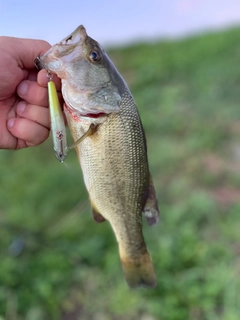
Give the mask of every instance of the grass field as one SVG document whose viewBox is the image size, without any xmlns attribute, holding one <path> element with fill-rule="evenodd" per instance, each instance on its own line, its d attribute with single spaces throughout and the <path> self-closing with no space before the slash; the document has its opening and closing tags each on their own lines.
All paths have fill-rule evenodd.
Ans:
<svg viewBox="0 0 240 320">
<path fill-rule="evenodd" d="M 144 234 L 157 272 L 158 284 L 155 289 L 130 290 L 125 283 L 120 266 L 116 242 L 108 222 L 98 225 L 93 221 L 80 169 L 74 150 L 70 153 L 65 165 L 58 163 L 54 155 L 50 139 L 40 146 L 18 151 L 0 150 L 0 320 L 153 320 L 240 320 L 240 115 L 240 29 L 232 29 L 221 33 L 209 34 L 173 42 L 164 41 L 109 50 L 109 54 L 128 83 L 137 104 L 147 136 L 150 167 L 157 192 L 161 214 L 161 223 L 150 229 L 143 220 Z"/>
</svg>

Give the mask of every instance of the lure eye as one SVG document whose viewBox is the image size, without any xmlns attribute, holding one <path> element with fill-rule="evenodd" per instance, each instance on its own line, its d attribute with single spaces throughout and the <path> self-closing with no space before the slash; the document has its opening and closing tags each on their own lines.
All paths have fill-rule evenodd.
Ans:
<svg viewBox="0 0 240 320">
<path fill-rule="evenodd" d="M 89 52 L 88 57 L 91 62 L 96 62 L 96 63 L 100 62 L 102 57 L 100 53 L 98 51 L 94 50 L 93 50 Z"/>
</svg>

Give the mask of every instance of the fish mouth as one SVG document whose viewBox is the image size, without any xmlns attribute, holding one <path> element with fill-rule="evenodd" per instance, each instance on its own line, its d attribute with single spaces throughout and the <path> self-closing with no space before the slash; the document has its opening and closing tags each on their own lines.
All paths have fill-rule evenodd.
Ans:
<svg viewBox="0 0 240 320">
<path fill-rule="evenodd" d="M 61 41 L 54 45 L 45 53 L 39 57 L 36 58 L 34 62 L 38 70 L 45 69 L 49 71 L 54 73 L 58 73 L 58 70 L 63 62 L 67 62 L 72 60 L 82 55 L 82 45 L 85 41 L 87 37 L 86 29 L 81 25 L 75 29 L 71 34 L 66 37 Z"/>
<path fill-rule="evenodd" d="M 56 45 L 69 46 L 79 44 L 81 44 L 86 39 L 87 35 L 86 30 L 83 25 L 81 25 L 75 29 L 70 35 L 66 37 L 61 41 Z"/>
<path fill-rule="evenodd" d="M 46 65 L 44 64 L 40 56 L 38 56 L 34 61 L 35 67 L 38 69 L 36 70 L 47 69 Z"/>
</svg>

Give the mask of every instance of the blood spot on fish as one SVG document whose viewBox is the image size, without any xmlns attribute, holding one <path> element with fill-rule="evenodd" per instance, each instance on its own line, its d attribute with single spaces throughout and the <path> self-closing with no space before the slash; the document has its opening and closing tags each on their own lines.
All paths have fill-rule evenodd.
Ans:
<svg viewBox="0 0 240 320">
<path fill-rule="evenodd" d="M 84 115 L 84 116 L 92 118 L 97 118 L 107 115 L 105 113 L 99 112 L 101 113 L 91 114 L 91 113 Z"/>
<path fill-rule="evenodd" d="M 66 113 L 67 111 L 71 116 L 75 122 L 79 122 L 81 121 L 78 115 L 65 103 L 64 106 L 66 107 L 64 108 Z"/>
<path fill-rule="evenodd" d="M 99 118 L 107 115 L 105 114 L 107 113 L 102 112 L 96 113 L 91 113 L 79 115 L 74 112 L 66 103 L 65 105 L 65 109 L 71 116 L 75 122 L 80 122 L 81 120 L 80 116 L 90 118 L 95 118 L 93 119 Z"/>
</svg>

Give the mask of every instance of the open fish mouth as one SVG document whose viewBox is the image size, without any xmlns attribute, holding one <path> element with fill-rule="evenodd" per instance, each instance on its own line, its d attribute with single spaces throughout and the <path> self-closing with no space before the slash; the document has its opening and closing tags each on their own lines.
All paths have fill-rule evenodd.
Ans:
<svg viewBox="0 0 240 320">
<path fill-rule="evenodd" d="M 66 37 L 61 41 L 60 40 L 59 45 L 72 45 L 79 44 L 85 39 L 87 35 L 86 30 L 83 26 L 84 25 L 81 25 L 73 31 L 70 35 Z"/>
<path fill-rule="evenodd" d="M 60 64 L 61 59 L 65 63 L 73 60 L 77 58 L 83 54 L 82 49 L 82 45 L 85 41 L 87 37 L 86 29 L 81 25 L 73 31 L 71 34 L 66 37 L 61 41 L 52 46 L 48 51 L 39 57 L 36 58 L 34 62 L 36 67 L 40 70 L 41 69 L 45 69 L 56 74 L 56 70 Z"/>
</svg>

